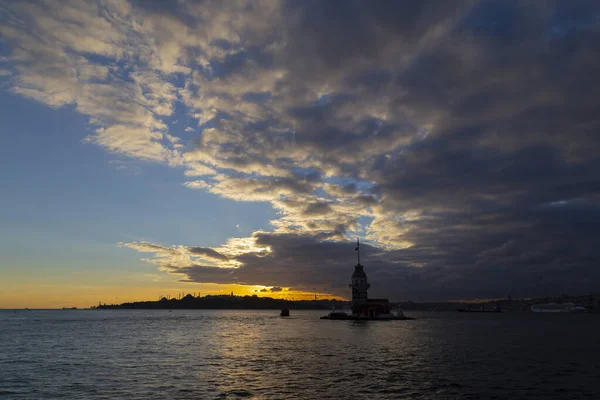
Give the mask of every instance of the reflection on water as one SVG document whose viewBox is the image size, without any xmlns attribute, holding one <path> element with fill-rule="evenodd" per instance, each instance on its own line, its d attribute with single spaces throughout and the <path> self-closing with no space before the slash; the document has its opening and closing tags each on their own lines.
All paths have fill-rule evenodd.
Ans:
<svg viewBox="0 0 600 400">
<path fill-rule="evenodd" d="M 248 398 L 263 399 L 282 398 L 311 399 L 343 398 L 364 399 L 391 398 L 562 398 L 600 398 L 600 392 L 595 385 L 600 377 L 599 315 L 558 316 L 448 313 L 412 314 L 420 319 L 413 321 L 330 321 L 317 319 L 323 312 L 293 311 L 290 318 L 279 318 L 279 311 L 213 311 L 203 310 L 157 311 L 91 310 L 87 311 L 37 311 L 15 313 L 0 310 L 0 398 L 46 398 L 211 399 Z"/>
</svg>

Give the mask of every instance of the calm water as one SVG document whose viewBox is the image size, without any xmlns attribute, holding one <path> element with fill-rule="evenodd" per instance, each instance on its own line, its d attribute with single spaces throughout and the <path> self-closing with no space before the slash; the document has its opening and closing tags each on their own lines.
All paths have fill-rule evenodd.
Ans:
<svg viewBox="0 0 600 400">
<path fill-rule="evenodd" d="M 225 399 L 233 398 L 288 399 L 466 398 L 557 399 L 600 398 L 600 315 L 478 314 L 450 313 L 406 313 L 420 319 L 413 321 L 330 321 L 317 319 L 323 312 L 292 310 L 291 318 L 280 318 L 277 311 L 210 311 L 206 310 L 156 311 L 93 310 L 12 312 L 0 310 L 0 399 L 72 398 L 101 399 Z"/>
</svg>

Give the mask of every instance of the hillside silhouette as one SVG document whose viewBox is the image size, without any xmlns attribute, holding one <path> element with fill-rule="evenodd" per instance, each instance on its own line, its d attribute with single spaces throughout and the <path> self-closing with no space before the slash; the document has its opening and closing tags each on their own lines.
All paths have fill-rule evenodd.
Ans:
<svg viewBox="0 0 600 400">
<path fill-rule="evenodd" d="M 334 299 L 312 300 L 293 300 L 277 299 L 269 297 L 260 297 L 255 295 L 249 296 L 217 295 L 209 295 L 201 297 L 188 294 L 179 299 L 164 297 L 157 301 L 130 302 L 119 304 L 100 304 L 92 308 L 101 309 L 278 309 L 285 308 L 301 310 L 302 309 L 316 309 L 321 310 L 334 308 L 342 308 L 350 303 Z"/>
</svg>

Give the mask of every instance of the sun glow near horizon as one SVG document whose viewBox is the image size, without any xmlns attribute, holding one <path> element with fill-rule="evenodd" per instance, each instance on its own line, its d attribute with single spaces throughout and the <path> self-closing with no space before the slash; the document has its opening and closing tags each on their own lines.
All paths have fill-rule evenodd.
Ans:
<svg viewBox="0 0 600 400">
<path fill-rule="evenodd" d="M 119 304 L 131 302 L 156 301 L 163 297 L 172 298 L 178 298 L 190 294 L 194 296 L 221 295 L 247 296 L 268 297 L 289 300 L 311 300 L 315 298 L 346 300 L 342 297 L 322 292 L 313 292 L 294 290 L 284 288 L 280 291 L 270 291 L 274 287 L 254 285 L 236 285 L 187 283 L 175 281 L 170 284 L 165 284 L 142 286 L 110 286 L 86 284 L 78 285 L 56 283 L 52 284 L 14 284 L 7 290 L 0 291 L 0 308 L 7 309 L 59 309 L 65 307 L 89 308 L 102 304 Z"/>
</svg>

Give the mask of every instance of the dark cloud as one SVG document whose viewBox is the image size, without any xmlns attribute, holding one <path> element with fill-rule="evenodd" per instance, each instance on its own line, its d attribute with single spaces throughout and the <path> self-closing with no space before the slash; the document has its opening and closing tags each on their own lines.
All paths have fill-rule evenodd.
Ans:
<svg viewBox="0 0 600 400">
<path fill-rule="evenodd" d="M 325 215 L 329 214 L 332 210 L 330 205 L 328 203 L 324 203 L 320 202 L 322 203 L 312 203 L 307 206 L 303 212 L 305 215 L 310 216 L 314 216 Z"/>
<path fill-rule="evenodd" d="M 394 297 L 429 299 L 504 296 L 510 292 L 522 295 L 593 291 L 600 280 L 599 255 L 592 238 L 600 229 L 600 166 L 598 132 L 600 110 L 594 96 L 600 87 L 600 80 L 593 71 L 600 66 L 598 24 L 599 6 L 589 1 L 570 7 L 554 2 L 522 4 L 495 2 L 452 2 L 440 7 L 424 2 L 292 2 L 283 10 L 289 17 L 287 48 L 278 60 L 290 68 L 289 93 L 306 94 L 314 84 L 329 85 L 331 93 L 311 103 L 294 101 L 286 111 L 296 126 L 296 148 L 306 148 L 325 170 L 374 182 L 371 193 L 354 196 L 353 202 L 363 207 L 376 207 L 372 236 L 390 244 L 406 242 L 408 248 L 391 250 L 364 245 L 364 261 L 374 290 Z M 244 266 L 223 280 L 302 287 L 331 284 L 338 294 L 348 294 L 345 288 L 354 260 L 348 244 L 330 241 L 319 235 L 299 236 L 260 233 L 255 236 L 257 244 L 272 248 L 269 256 L 242 255 L 239 260 Z M 305 206 L 304 215 L 330 215 L 331 204 L 317 201 Z M 335 198 L 356 194 L 357 187 L 336 185 L 323 188 Z M 374 105 L 387 119 L 375 117 L 364 109 Z M 189 269 L 190 278 L 201 281 L 203 272 Z"/>
<path fill-rule="evenodd" d="M 386 295 L 399 300 L 437 300 L 466 297 L 506 296 L 509 292 L 518 295 L 544 295 L 550 292 L 591 292 L 600 276 L 597 266 L 600 259 L 600 253 L 596 250 L 593 233 L 600 229 L 600 212 L 591 217 L 585 210 L 561 209 L 549 213 L 540 225 L 530 222 L 530 226 L 518 227 L 524 221 L 519 217 L 513 229 L 493 229 L 493 222 L 486 226 L 479 226 L 476 220 L 450 226 L 446 220 L 417 225 L 418 237 L 409 237 L 421 243 L 408 249 L 387 251 L 365 244 L 361 244 L 361 260 L 372 284 L 372 295 Z M 315 287 L 323 287 L 335 294 L 348 296 L 347 284 L 355 263 L 353 243 L 321 241 L 310 236 L 264 234 L 255 234 L 256 244 L 269 247 L 272 251 L 267 256 L 248 254 L 237 258 L 245 265 L 234 271 L 208 267 L 194 266 L 180 270 L 192 280 L 201 282 L 294 285 L 298 289 L 310 290 Z M 586 214 L 586 222 L 580 221 Z"/>
<path fill-rule="evenodd" d="M 342 1 L 324 1 L 288 2 L 286 12 L 290 19 L 288 34 L 290 51 L 301 57 L 303 67 L 314 73 L 310 66 L 321 64 L 329 68 L 338 68 L 362 62 L 373 63 L 380 61 L 383 53 L 391 41 L 398 40 L 396 44 L 402 47 L 409 47 L 421 38 L 431 26 L 440 23 L 449 15 L 466 6 L 469 2 L 454 2 L 450 4 L 436 2 L 386 1 L 370 2 Z"/>
<path fill-rule="evenodd" d="M 210 258 L 212 258 L 218 260 L 227 260 L 230 258 L 218 252 L 213 249 L 204 247 L 196 247 L 192 246 L 187 248 L 190 254 L 197 256 L 204 256 Z"/>
</svg>

